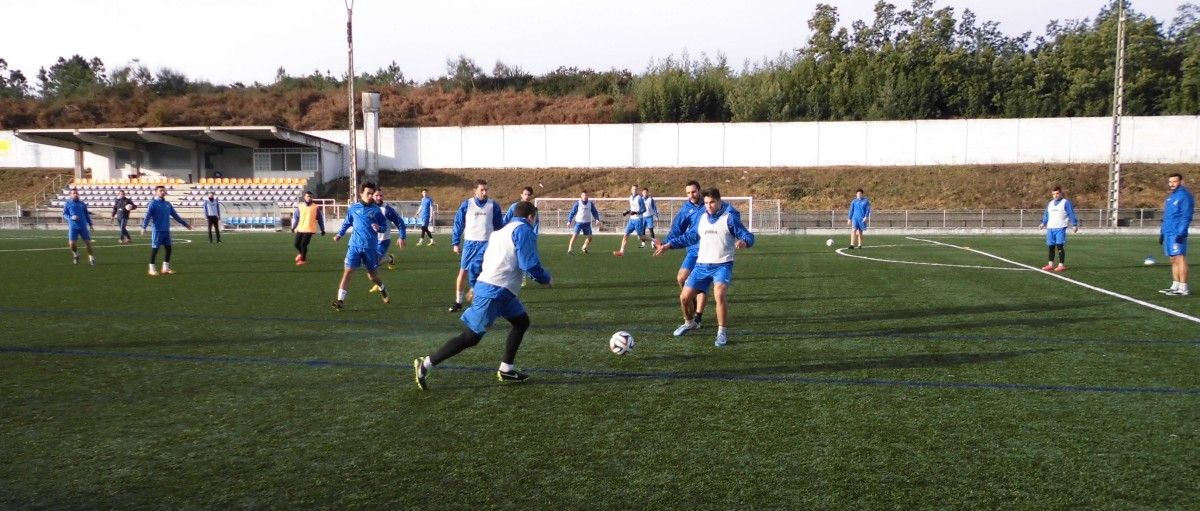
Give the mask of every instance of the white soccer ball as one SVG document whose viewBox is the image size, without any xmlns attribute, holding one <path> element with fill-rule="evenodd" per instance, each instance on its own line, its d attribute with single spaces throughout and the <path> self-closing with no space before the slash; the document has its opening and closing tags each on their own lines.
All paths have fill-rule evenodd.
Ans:
<svg viewBox="0 0 1200 511">
<path fill-rule="evenodd" d="M 1157 264 L 1153 257 L 1149 256 L 1144 259 L 1143 264 L 1149 266 Z"/>
<path fill-rule="evenodd" d="M 124 207 L 124 209 L 128 211 L 132 211 L 134 209 L 134 205 L 132 204 L 126 204 Z"/>
<path fill-rule="evenodd" d="M 611 336 L 609 343 L 609 348 L 614 354 L 621 355 L 631 352 L 635 345 L 634 337 L 629 333 L 625 331 L 618 331 Z"/>
<path fill-rule="evenodd" d="M 830 247 L 833 245 L 834 241 L 833 239 L 827 239 L 825 243 L 826 245 L 826 246 Z"/>
</svg>

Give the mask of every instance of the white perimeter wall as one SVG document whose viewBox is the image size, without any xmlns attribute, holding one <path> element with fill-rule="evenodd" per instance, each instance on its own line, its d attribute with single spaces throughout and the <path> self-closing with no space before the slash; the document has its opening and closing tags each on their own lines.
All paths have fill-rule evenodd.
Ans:
<svg viewBox="0 0 1200 511">
<path fill-rule="evenodd" d="M 886 166 L 1039 163 L 1107 163 L 1109 159 L 1110 118 L 1056 118 L 1048 119 L 995 119 L 853 122 L 542 125 L 381 129 L 379 168 L 399 170 L 427 168 L 582 168 Z M 1200 116 L 1124 117 L 1121 161 L 1129 163 L 1200 163 Z M 0 132 L 0 167 L 72 167 L 74 162 L 71 150 L 27 143 L 6 132 Z M 343 175 L 346 158 L 324 153 L 323 172 L 326 181 Z M 309 131 L 308 133 L 345 144 L 348 140 L 344 130 Z M 357 137 L 360 163 L 365 161 L 362 132 Z"/>
</svg>

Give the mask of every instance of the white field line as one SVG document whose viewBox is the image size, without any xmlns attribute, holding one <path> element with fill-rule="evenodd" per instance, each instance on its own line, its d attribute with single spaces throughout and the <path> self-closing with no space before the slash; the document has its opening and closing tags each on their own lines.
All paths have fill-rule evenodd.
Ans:
<svg viewBox="0 0 1200 511">
<path fill-rule="evenodd" d="M 1104 294 L 1171 315 L 1196 323 L 1200 324 L 1200 318 L 1118 293 L 1069 278 L 1057 273 L 1044 271 L 1038 268 L 975 249 L 937 241 L 910 237 L 908 239 L 969 251 L 1013 265 L 1037 272 Z"/>
<path fill-rule="evenodd" d="M 1021 268 L 952 264 L 909 261 L 870 257 L 848 253 L 846 248 L 841 248 L 834 251 L 839 255 L 873 261 L 902 264 L 944 267 L 997 270 L 1012 271 L 1027 271 Z M 867 248 L 881 248 L 905 246 L 922 246 L 917 244 L 905 245 L 896 244 L 892 245 L 871 245 Z"/>
<path fill-rule="evenodd" d="M 0 249 L 0 252 L 24 252 L 47 251 L 67 251 L 70 249 L 64 245 L 59 247 L 37 248 L 15 249 Z M 135 247 L 139 246 L 144 247 L 149 247 L 150 243 L 134 243 L 122 245 L 100 245 L 93 243 L 92 246 L 94 249 L 99 248 L 116 248 Z M 172 241 L 175 243 L 192 243 L 192 240 L 180 238 Z M 83 248 L 86 246 L 81 242 L 77 242 L 77 248 Z M 37 238 L 40 239 L 51 239 L 49 238 Z"/>
</svg>

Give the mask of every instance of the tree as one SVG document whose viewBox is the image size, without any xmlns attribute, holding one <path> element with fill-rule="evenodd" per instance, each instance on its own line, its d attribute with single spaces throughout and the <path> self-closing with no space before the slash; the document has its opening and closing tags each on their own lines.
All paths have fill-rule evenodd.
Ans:
<svg viewBox="0 0 1200 511">
<path fill-rule="evenodd" d="M 44 68 L 39 69 L 38 76 L 40 94 L 43 99 L 93 96 L 102 90 L 107 84 L 104 65 L 99 56 L 88 60 L 78 55 L 73 55 L 69 60 L 59 57 L 56 63 L 48 70 Z"/>
<path fill-rule="evenodd" d="M 20 70 L 8 70 L 8 65 L 5 59 L 0 58 L 0 98 L 5 99 L 23 99 L 28 93 L 28 84 L 26 78 Z"/>
</svg>

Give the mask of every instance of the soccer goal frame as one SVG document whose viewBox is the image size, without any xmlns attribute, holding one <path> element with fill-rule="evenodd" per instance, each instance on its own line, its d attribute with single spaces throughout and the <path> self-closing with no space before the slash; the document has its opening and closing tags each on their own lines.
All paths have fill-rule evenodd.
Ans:
<svg viewBox="0 0 1200 511">
<path fill-rule="evenodd" d="M 538 207 L 539 213 L 540 230 L 544 232 L 569 232 L 567 215 L 579 197 L 545 197 L 534 199 L 534 204 Z M 627 218 L 621 214 L 628 209 L 628 198 L 589 198 L 589 202 L 595 202 L 601 217 L 599 226 L 593 225 L 593 230 L 600 234 L 623 234 Z M 687 197 L 653 197 L 659 213 L 653 227 L 661 232 L 655 232 L 660 236 L 664 236 L 681 205 L 688 200 Z M 730 196 L 722 197 L 722 201 L 730 204 L 742 214 L 746 227 L 756 231 L 756 215 L 761 216 L 758 202 L 751 196 Z M 776 224 L 780 213 L 775 211 Z M 778 201 L 772 201 L 774 205 L 778 210 Z M 778 226 L 772 228 L 777 230 Z"/>
</svg>

